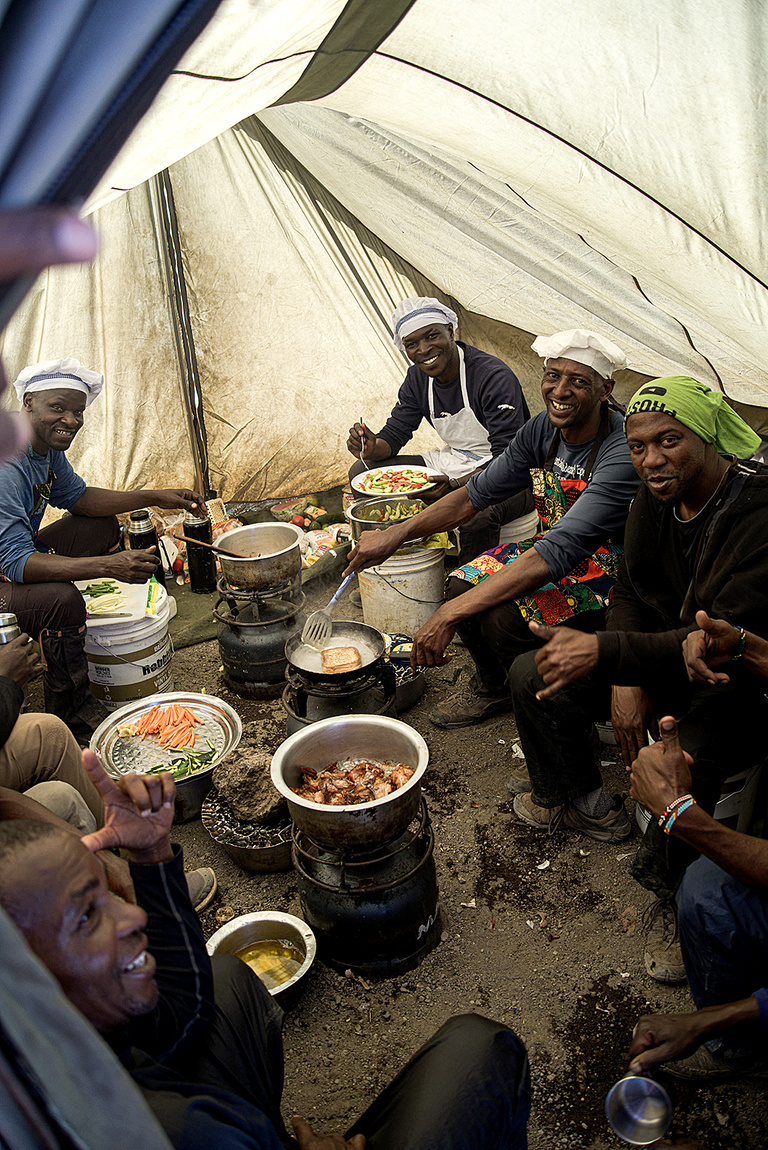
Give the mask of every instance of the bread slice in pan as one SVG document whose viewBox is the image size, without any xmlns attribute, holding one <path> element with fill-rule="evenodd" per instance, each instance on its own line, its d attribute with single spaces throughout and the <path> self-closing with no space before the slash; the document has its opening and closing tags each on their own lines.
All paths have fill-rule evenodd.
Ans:
<svg viewBox="0 0 768 1150">
<path fill-rule="evenodd" d="M 322 673 L 341 673 L 354 671 L 361 668 L 362 664 L 359 650 L 355 647 L 336 647 L 327 649 L 322 652 Z"/>
</svg>

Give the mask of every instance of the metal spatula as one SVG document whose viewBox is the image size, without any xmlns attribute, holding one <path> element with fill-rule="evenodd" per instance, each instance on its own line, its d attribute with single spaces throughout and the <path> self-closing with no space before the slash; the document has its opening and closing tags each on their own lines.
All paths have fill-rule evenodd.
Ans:
<svg viewBox="0 0 768 1150">
<path fill-rule="evenodd" d="M 313 612 L 307 619 L 301 635 L 302 642 L 319 650 L 325 649 L 332 634 L 332 625 L 331 610 L 353 578 L 357 572 L 353 571 L 345 577 L 339 588 L 325 608 Z"/>
</svg>

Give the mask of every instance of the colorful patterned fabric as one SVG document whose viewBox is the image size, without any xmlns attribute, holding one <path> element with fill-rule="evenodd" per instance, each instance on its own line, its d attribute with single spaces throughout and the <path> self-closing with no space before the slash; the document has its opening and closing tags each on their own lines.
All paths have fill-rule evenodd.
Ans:
<svg viewBox="0 0 768 1150">
<path fill-rule="evenodd" d="M 584 559 L 558 583 L 545 584 L 534 592 L 516 599 L 516 603 L 524 619 L 548 626 L 554 626 L 584 611 L 606 608 L 616 578 L 623 548 L 609 540 L 592 555 Z M 533 491 L 537 511 L 545 529 L 531 539 L 494 548 L 454 571 L 451 576 L 476 585 L 503 568 L 528 550 L 565 515 L 586 487 L 586 481 L 577 479 L 558 479 L 551 470 L 532 469 Z"/>
</svg>

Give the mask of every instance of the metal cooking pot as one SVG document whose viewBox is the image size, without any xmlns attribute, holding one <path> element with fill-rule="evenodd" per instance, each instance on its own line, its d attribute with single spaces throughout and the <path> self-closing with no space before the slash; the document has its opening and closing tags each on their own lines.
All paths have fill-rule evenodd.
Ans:
<svg viewBox="0 0 768 1150">
<path fill-rule="evenodd" d="M 348 621 L 334 621 L 330 638 L 326 649 L 332 647 L 356 647 L 361 657 L 361 667 L 355 671 L 332 673 L 322 672 L 322 655 L 320 651 L 302 642 L 300 634 L 292 635 L 285 644 L 285 654 L 288 661 L 307 681 L 343 683 L 367 673 L 372 664 L 382 657 L 387 646 L 381 632 L 364 624 Z"/>
<path fill-rule="evenodd" d="M 222 534 L 217 541 L 217 546 L 242 554 L 244 559 L 234 559 L 223 555 L 219 556 L 223 576 L 230 586 L 252 590 L 260 590 L 280 584 L 298 575 L 301 570 L 301 555 L 299 543 L 304 534 L 301 528 L 291 524 L 267 522 L 235 528 Z"/>
<path fill-rule="evenodd" d="M 354 502 L 349 508 L 346 514 L 351 526 L 353 541 L 357 542 L 364 531 L 371 530 L 385 530 L 401 520 L 392 519 L 382 520 L 375 517 L 379 514 L 383 513 L 388 507 L 395 508 L 399 506 L 421 510 L 427 506 L 423 500 L 418 498 L 411 498 L 401 495 L 392 495 L 382 497 L 361 499 Z"/>
<path fill-rule="evenodd" d="M 365 849 L 390 840 L 403 833 L 417 814 L 421 796 L 421 780 L 427 768 L 429 753 L 424 739 L 408 724 L 386 716 L 347 715 L 321 720 L 294 734 L 281 744 L 272 759 L 271 776 L 276 789 L 286 798 L 291 816 L 297 828 L 321 845 L 339 849 L 351 848 Z M 357 805 L 332 806 L 320 805 L 300 797 L 290 788 L 302 785 L 301 766 L 314 767 L 319 773 L 335 760 L 357 758 L 404 763 L 414 768 L 414 774 L 404 786 L 381 799 Z"/>
</svg>

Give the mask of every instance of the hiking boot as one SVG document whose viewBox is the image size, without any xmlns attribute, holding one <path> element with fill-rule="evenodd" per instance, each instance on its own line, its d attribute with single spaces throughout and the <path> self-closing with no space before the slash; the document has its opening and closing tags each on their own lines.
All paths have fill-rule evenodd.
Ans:
<svg viewBox="0 0 768 1150">
<path fill-rule="evenodd" d="M 546 830 L 551 832 L 559 828 L 561 824 L 565 808 L 563 804 L 550 808 L 540 806 L 533 802 L 532 795 L 529 791 L 523 794 L 517 794 L 513 802 L 513 809 L 520 819 L 528 825 L 537 829 Z"/>
<path fill-rule="evenodd" d="M 209 905 L 217 891 L 217 878 L 212 868 L 206 867 L 186 872 L 185 876 L 190 900 L 196 912 L 199 913 Z"/>
<path fill-rule="evenodd" d="M 522 761 L 514 769 L 510 775 L 505 785 L 507 790 L 511 793 L 516 795 L 525 794 L 532 790 L 532 783 L 527 768 Z"/>
<path fill-rule="evenodd" d="M 430 713 L 427 718 L 436 726 L 445 729 L 455 729 L 483 722 L 487 717 L 512 710 L 512 700 L 509 691 L 499 692 L 491 692 L 482 687 L 474 676 L 464 687 L 447 698 L 443 705 Z"/>
<path fill-rule="evenodd" d="M 572 802 L 568 804 L 563 816 L 562 825 L 597 841 L 615 843 L 623 841 L 632 834 L 632 824 L 620 796 L 613 796 L 614 808 L 601 817 L 589 816 L 580 811 Z"/>
<path fill-rule="evenodd" d="M 652 978 L 663 983 L 674 984 L 686 981 L 686 974 L 678 934 L 678 924 L 676 903 L 671 899 L 657 899 L 644 911 L 642 922 L 646 933 L 644 959 L 647 972 Z"/>
<path fill-rule="evenodd" d="M 660 1065 L 657 1069 L 679 1080 L 683 1080 L 693 1085 L 710 1085 L 749 1077 L 758 1078 L 768 1078 L 768 1062 L 756 1060 L 750 1063 L 742 1059 L 732 1061 L 702 1045 L 691 1055 L 685 1058 Z"/>
</svg>

